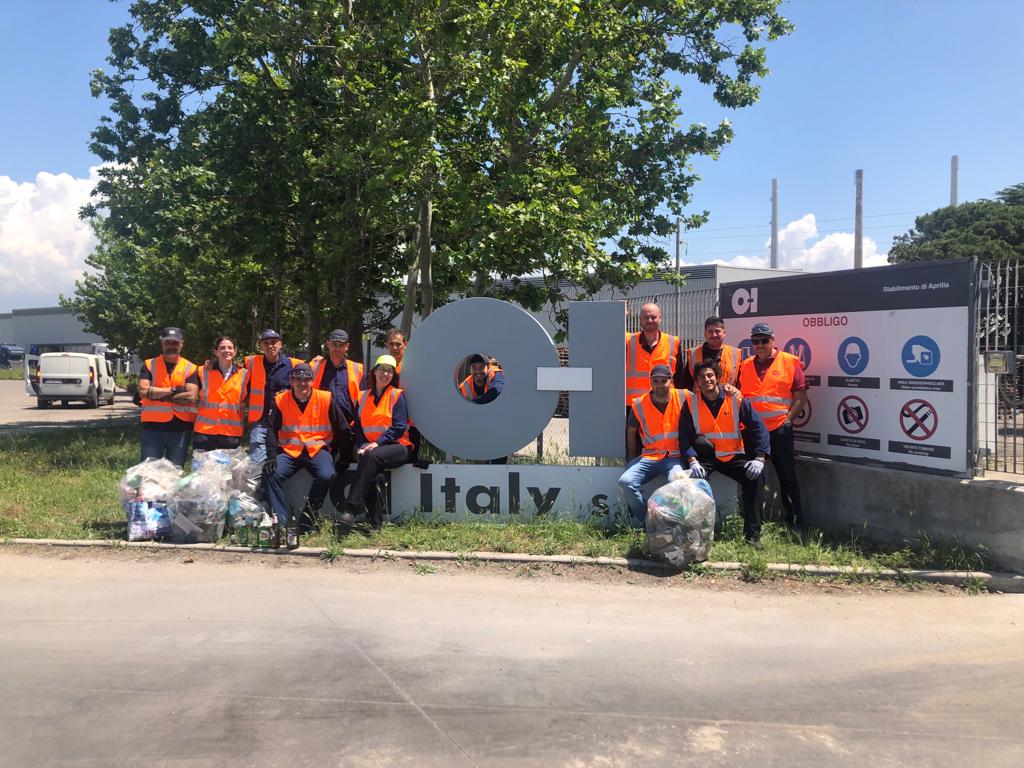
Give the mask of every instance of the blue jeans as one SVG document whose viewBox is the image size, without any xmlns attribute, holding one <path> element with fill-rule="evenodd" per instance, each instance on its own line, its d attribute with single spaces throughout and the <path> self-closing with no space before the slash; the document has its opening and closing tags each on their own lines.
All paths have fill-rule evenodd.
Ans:
<svg viewBox="0 0 1024 768">
<path fill-rule="evenodd" d="M 299 469 L 306 469 L 312 477 L 312 483 L 307 495 L 308 508 L 314 512 L 318 512 L 323 504 L 336 473 L 331 451 L 326 449 L 321 449 L 312 458 L 304 453 L 295 459 L 283 452 L 277 455 L 275 472 L 265 479 L 266 496 L 272 510 L 276 514 L 279 525 L 287 526 L 291 516 L 291 510 L 287 500 L 284 485 Z M 301 509 L 298 515 L 301 519 Z"/>
<path fill-rule="evenodd" d="M 192 430 L 163 430 L 142 428 L 140 432 L 141 460 L 166 458 L 178 466 L 183 467 L 188 457 L 189 445 L 192 435 Z"/>
<path fill-rule="evenodd" d="M 263 464 L 267 459 L 265 443 L 267 428 L 261 420 L 252 425 L 249 436 L 249 453 L 251 460 L 258 464 Z"/>
<path fill-rule="evenodd" d="M 655 459 L 639 457 L 628 464 L 626 470 L 620 477 L 618 481 L 632 517 L 641 523 L 645 520 L 647 508 L 646 503 L 641 492 L 641 488 L 646 482 L 659 475 L 664 475 L 666 480 L 673 467 L 681 467 L 680 457 L 666 457 L 662 459 Z"/>
</svg>

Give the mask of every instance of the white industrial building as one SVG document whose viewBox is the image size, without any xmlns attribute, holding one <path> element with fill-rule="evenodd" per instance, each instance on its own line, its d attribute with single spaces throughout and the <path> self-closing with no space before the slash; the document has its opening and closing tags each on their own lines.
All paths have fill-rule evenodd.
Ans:
<svg viewBox="0 0 1024 768">
<path fill-rule="evenodd" d="M 104 344 L 104 340 L 96 335 L 85 331 L 80 321 L 69 311 L 60 307 L 16 309 L 8 313 L 0 313 L 0 343 L 12 343 L 22 347 L 30 354 L 59 351 L 72 352 L 93 352 L 96 345 Z"/>
</svg>

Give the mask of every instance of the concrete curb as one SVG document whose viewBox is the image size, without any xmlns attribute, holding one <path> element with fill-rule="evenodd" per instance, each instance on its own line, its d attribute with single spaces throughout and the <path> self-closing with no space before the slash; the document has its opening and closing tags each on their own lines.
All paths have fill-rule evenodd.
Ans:
<svg viewBox="0 0 1024 768">
<path fill-rule="evenodd" d="M 1024 593 L 1024 575 L 995 571 L 962 571 L 911 569 L 867 569 L 850 566 L 831 566 L 770 563 L 766 568 L 771 573 L 812 576 L 849 576 L 893 580 L 913 580 L 959 586 L 970 580 L 980 582 L 989 591 L 1007 593 Z M 676 567 L 664 562 L 639 558 L 623 558 L 483 552 L 461 553 L 438 551 L 419 551 L 372 549 L 341 549 L 341 555 L 352 558 L 449 561 L 471 561 L 505 563 L 542 563 L 571 565 L 593 565 L 664 571 L 678 571 Z M 181 544 L 149 542 L 128 542 L 121 540 L 73 540 L 13 538 L 2 540 L 6 544 L 86 548 L 97 547 L 218 552 L 243 554 L 248 553 L 280 556 L 321 557 L 329 550 L 319 547 L 301 547 L 295 550 L 254 548 L 211 544 Z M 740 572 L 744 566 L 741 562 L 704 562 L 705 569 L 721 572 Z"/>
</svg>

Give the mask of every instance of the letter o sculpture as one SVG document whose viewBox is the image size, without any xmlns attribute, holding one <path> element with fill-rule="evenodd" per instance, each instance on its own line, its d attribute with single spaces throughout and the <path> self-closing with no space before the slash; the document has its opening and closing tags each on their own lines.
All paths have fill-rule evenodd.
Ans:
<svg viewBox="0 0 1024 768">
<path fill-rule="evenodd" d="M 548 423 L 556 407 L 559 393 L 555 391 L 537 391 L 537 367 L 558 367 L 560 362 L 551 338 L 535 318 L 517 306 L 491 298 L 469 298 L 447 304 L 425 318 L 412 335 L 403 359 L 401 381 L 415 425 L 429 441 L 446 452 L 465 459 L 487 460 L 509 455 L 535 439 Z M 461 397 L 454 381 L 455 369 L 461 360 L 472 353 L 490 354 L 500 360 L 504 373 L 505 383 L 502 393 L 491 403 L 475 404 Z"/>
</svg>

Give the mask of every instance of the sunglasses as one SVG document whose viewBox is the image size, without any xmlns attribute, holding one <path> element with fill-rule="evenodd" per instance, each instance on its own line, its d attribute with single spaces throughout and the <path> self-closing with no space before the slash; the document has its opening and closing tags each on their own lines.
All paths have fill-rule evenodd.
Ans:
<svg viewBox="0 0 1024 768">
<path fill-rule="evenodd" d="M 771 341 L 770 337 L 755 337 L 757 338 L 752 337 L 751 340 L 752 344 L 757 345 L 765 345 L 770 343 Z"/>
</svg>

